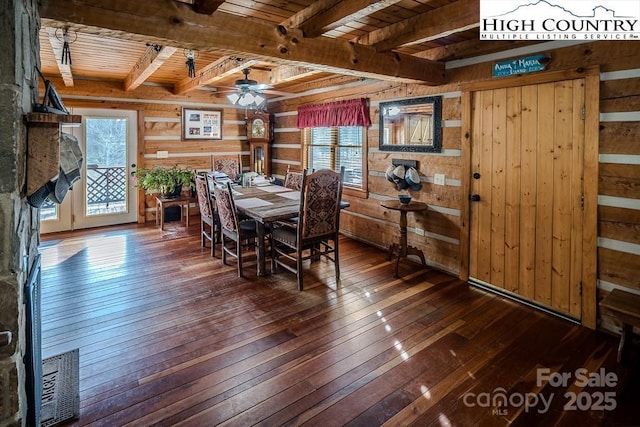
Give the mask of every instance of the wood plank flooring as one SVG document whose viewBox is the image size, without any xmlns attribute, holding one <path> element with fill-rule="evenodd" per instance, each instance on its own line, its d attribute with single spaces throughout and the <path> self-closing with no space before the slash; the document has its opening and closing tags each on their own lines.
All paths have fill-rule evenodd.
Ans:
<svg viewBox="0 0 640 427">
<path fill-rule="evenodd" d="M 617 338 L 583 328 L 467 285 L 450 275 L 409 262 L 401 262 L 400 279 L 395 279 L 386 252 L 346 238 L 341 239 L 341 281 L 336 283 L 333 265 L 323 260 L 306 267 L 304 292 L 297 291 L 294 275 L 285 271 L 262 278 L 255 277 L 255 259 L 248 255 L 244 278 L 238 278 L 235 263 L 225 266 L 200 245 L 198 220 L 188 230 L 170 222 L 164 232 L 150 225 L 132 225 L 42 236 L 42 285 L 43 358 L 80 348 L 81 416 L 71 426 L 277 426 L 480 425 L 639 425 L 640 419 L 634 406 L 638 396 L 638 352 L 632 347 L 625 364 L 615 364 Z M 617 376 L 616 386 L 581 386 L 574 375 L 580 367 L 589 373 L 604 372 Z M 566 385 L 537 380 L 543 368 L 571 375 Z M 612 393 L 615 410 L 586 410 L 604 392 Z M 582 409 L 564 410 L 569 400 L 564 393 L 578 393 Z M 526 408 L 520 396 L 535 400 Z M 500 393 L 508 399 L 501 405 Z"/>
</svg>

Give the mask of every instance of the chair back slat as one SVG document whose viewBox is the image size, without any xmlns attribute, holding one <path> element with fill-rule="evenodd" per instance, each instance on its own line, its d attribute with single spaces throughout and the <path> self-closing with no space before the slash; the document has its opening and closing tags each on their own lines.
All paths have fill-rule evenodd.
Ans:
<svg viewBox="0 0 640 427">
<path fill-rule="evenodd" d="M 242 172 L 241 155 L 230 155 L 218 156 L 212 155 L 211 159 L 212 167 L 213 172 L 221 172 L 225 174 L 233 181 Z"/>
<path fill-rule="evenodd" d="M 198 174 L 196 177 L 196 188 L 198 201 L 201 215 L 207 218 L 213 218 L 213 209 L 207 180 L 206 176 Z"/>
<path fill-rule="evenodd" d="M 302 187 L 302 181 L 303 175 L 301 172 L 287 171 L 285 177 L 284 187 L 300 191 Z"/>
<path fill-rule="evenodd" d="M 218 184 L 214 188 L 214 196 L 220 220 L 221 227 L 229 231 L 237 232 L 237 215 L 233 199 L 231 187 L 229 183 L 227 183 L 227 189 L 221 188 Z"/>
<path fill-rule="evenodd" d="M 299 238 L 304 239 L 311 239 L 337 233 L 339 229 L 340 205 L 342 193 L 342 184 L 344 168 L 339 172 L 327 169 L 322 169 L 307 175 L 307 171 L 303 171 L 303 181 L 301 199 Z"/>
</svg>

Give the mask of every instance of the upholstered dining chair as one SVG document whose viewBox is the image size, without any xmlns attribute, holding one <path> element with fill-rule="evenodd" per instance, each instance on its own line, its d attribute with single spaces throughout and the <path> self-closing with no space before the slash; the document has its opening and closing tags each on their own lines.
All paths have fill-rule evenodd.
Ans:
<svg viewBox="0 0 640 427">
<path fill-rule="evenodd" d="M 323 256 L 334 263 L 336 279 L 340 278 L 339 261 L 339 231 L 340 205 L 342 194 L 344 171 L 343 166 L 339 172 L 327 169 L 322 169 L 309 174 L 305 168 L 303 174 L 298 223 L 294 226 L 289 222 L 273 223 L 271 231 L 272 272 L 277 272 L 277 267 L 280 266 L 297 275 L 298 290 L 303 290 L 303 261 L 309 259 L 314 260 Z"/>
<path fill-rule="evenodd" d="M 235 181 L 238 175 L 242 173 L 241 155 L 240 154 L 236 155 L 211 155 L 211 167 L 212 171 L 225 173 L 232 181 Z"/>
<path fill-rule="evenodd" d="M 218 239 L 219 227 L 219 220 L 216 208 L 213 201 L 207 176 L 204 174 L 196 174 L 196 190 L 201 218 L 201 246 L 205 247 L 206 240 L 211 241 L 211 256 L 215 257 L 215 245 Z"/>
<path fill-rule="evenodd" d="M 285 176 L 284 187 L 300 191 L 302 187 L 302 179 L 303 175 L 301 172 L 291 171 L 288 166 Z"/>
<path fill-rule="evenodd" d="M 238 275 L 241 278 L 243 274 L 243 261 L 242 257 L 243 247 L 254 246 L 257 235 L 255 220 L 244 220 L 240 221 L 233 198 L 233 193 L 231 183 L 227 182 L 225 186 L 218 184 L 214 186 L 214 196 L 220 221 L 222 260 L 225 265 L 227 254 L 237 259 Z M 230 241 L 234 243 L 235 248 L 231 248 L 226 245 Z"/>
</svg>

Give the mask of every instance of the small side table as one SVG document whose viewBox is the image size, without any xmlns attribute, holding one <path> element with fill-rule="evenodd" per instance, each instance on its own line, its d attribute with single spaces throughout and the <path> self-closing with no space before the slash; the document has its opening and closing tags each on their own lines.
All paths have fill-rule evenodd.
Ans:
<svg viewBox="0 0 640 427">
<path fill-rule="evenodd" d="M 186 226 L 188 229 L 189 223 L 189 205 L 196 202 L 194 198 L 186 196 L 180 196 L 173 198 L 163 198 L 156 195 L 156 225 L 160 224 L 160 229 L 163 230 L 164 224 L 164 209 L 173 206 L 180 206 L 180 220 L 182 221 L 183 215 L 186 219 Z"/>
<path fill-rule="evenodd" d="M 400 220 L 399 224 L 400 230 L 400 240 L 399 244 L 392 244 L 389 248 L 389 253 L 388 258 L 390 261 L 395 254 L 397 257 L 395 268 L 394 277 L 398 277 L 398 266 L 401 258 L 406 258 L 410 255 L 417 255 L 421 260 L 423 266 L 427 266 L 423 252 L 415 247 L 407 245 L 407 212 L 425 211 L 429 206 L 425 203 L 412 201 L 407 204 L 403 204 L 396 200 L 382 201 L 381 206 L 387 209 L 399 211 L 400 213 Z"/>
</svg>

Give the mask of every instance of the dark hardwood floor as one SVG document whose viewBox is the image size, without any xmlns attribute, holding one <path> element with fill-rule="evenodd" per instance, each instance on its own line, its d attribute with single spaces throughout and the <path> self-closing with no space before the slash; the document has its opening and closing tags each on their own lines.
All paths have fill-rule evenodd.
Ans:
<svg viewBox="0 0 640 427">
<path fill-rule="evenodd" d="M 469 286 L 450 275 L 406 262 L 401 263 L 401 279 L 395 279 L 385 252 L 348 239 L 341 239 L 341 282 L 335 283 L 333 265 L 323 260 L 307 267 L 305 292 L 297 291 L 294 275 L 285 271 L 263 278 L 256 277 L 253 258 L 245 266 L 246 278 L 238 278 L 235 265 L 223 266 L 219 258 L 210 258 L 209 249 L 200 247 L 199 222 L 195 218 L 189 230 L 169 222 L 164 233 L 151 225 L 135 225 L 43 236 L 41 248 L 43 259 L 42 284 L 43 358 L 80 348 L 81 416 L 73 426 L 149 426 L 280 425 L 361 426 L 396 425 L 437 426 L 552 425 L 575 426 L 640 424 L 637 408 L 640 359 L 635 346 L 623 364 L 616 364 L 617 338 L 590 330 Z M 616 385 L 583 385 L 576 373 L 582 367 L 589 374 L 605 373 L 617 377 Z M 545 369 L 571 376 L 565 384 L 538 380 Z M 578 398 L 570 410 L 572 393 Z"/>
</svg>

